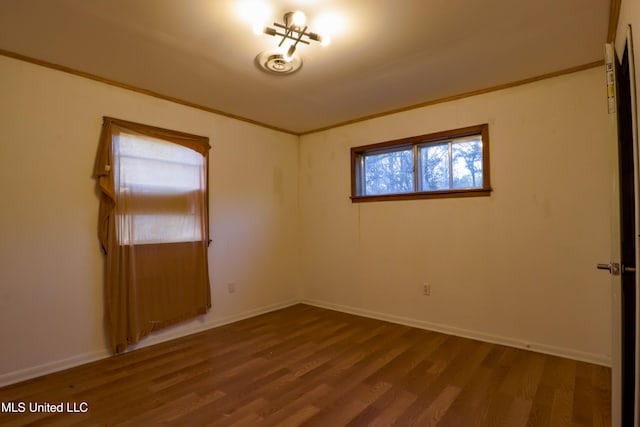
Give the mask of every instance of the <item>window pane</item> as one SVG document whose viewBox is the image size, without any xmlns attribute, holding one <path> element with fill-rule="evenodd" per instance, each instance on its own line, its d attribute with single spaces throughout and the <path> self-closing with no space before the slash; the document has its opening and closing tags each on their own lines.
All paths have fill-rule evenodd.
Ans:
<svg viewBox="0 0 640 427">
<path fill-rule="evenodd" d="M 483 186 L 482 167 L 482 143 L 481 138 L 473 138 L 475 139 L 452 143 L 452 156 L 453 188 L 457 189 L 464 188 L 480 188 Z"/>
<path fill-rule="evenodd" d="M 369 154 L 364 157 L 364 164 L 365 186 L 364 191 L 365 195 L 395 194 L 400 193 L 414 192 L 413 155 L 413 150 L 410 148 L 401 150 L 376 154 Z"/>
<path fill-rule="evenodd" d="M 450 188 L 449 153 L 449 143 L 438 144 L 423 146 L 421 148 L 421 155 L 422 191 L 446 190 Z"/>
<path fill-rule="evenodd" d="M 134 135 L 121 134 L 114 137 L 113 143 L 115 159 L 115 179 L 118 199 L 116 216 L 119 226 L 117 227 L 118 241 L 122 244 L 142 244 L 198 241 L 202 239 L 202 208 L 205 198 L 205 158 L 195 151 L 183 146 L 162 140 Z"/>
<path fill-rule="evenodd" d="M 120 135 L 115 145 L 120 161 L 120 167 L 127 171 L 120 186 L 135 186 L 158 187 L 165 191 L 181 192 L 187 190 L 191 190 L 200 186 L 200 171 L 204 163 L 204 157 L 193 150 L 173 143 L 152 139 L 148 139 L 126 135 Z"/>
<path fill-rule="evenodd" d="M 139 215 L 126 215 L 118 216 L 121 226 L 126 230 L 133 230 L 133 233 L 122 233 L 122 239 L 120 239 L 122 244 L 142 244 L 161 243 L 184 242 L 197 241 L 201 239 L 201 231 L 195 215 L 149 215 L 141 214 Z M 132 234 L 132 238 L 128 235 Z"/>
</svg>

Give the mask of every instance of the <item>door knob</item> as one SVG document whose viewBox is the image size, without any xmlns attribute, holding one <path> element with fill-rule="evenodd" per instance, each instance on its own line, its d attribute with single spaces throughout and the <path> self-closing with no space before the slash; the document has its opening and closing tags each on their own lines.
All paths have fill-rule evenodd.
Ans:
<svg viewBox="0 0 640 427">
<path fill-rule="evenodd" d="M 597 268 L 603 270 L 607 270 L 613 275 L 619 275 L 620 273 L 620 265 L 617 263 L 610 263 L 606 264 L 597 264 Z"/>
</svg>

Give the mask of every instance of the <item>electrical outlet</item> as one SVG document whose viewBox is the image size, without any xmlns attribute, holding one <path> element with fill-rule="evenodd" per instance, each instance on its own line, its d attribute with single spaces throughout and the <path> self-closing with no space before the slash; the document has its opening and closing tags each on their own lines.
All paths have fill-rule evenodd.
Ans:
<svg viewBox="0 0 640 427">
<path fill-rule="evenodd" d="M 227 288 L 228 286 L 228 292 L 230 293 L 234 293 L 236 289 L 236 284 L 234 283 L 228 283 Z"/>
<path fill-rule="evenodd" d="M 431 290 L 430 284 L 428 283 L 424 283 L 423 286 L 423 295 L 428 296 L 430 296 Z"/>
</svg>

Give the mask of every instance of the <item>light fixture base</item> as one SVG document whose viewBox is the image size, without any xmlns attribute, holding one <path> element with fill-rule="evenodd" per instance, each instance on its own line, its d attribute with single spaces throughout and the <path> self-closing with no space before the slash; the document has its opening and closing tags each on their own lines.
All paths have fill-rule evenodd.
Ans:
<svg viewBox="0 0 640 427">
<path fill-rule="evenodd" d="M 285 56 L 282 52 L 274 50 L 270 50 L 268 51 L 264 51 L 256 56 L 255 61 L 256 66 L 260 69 L 271 74 L 282 75 L 289 75 L 294 73 L 302 67 L 302 59 L 297 55 L 293 57 L 290 61 L 285 60 Z"/>
</svg>

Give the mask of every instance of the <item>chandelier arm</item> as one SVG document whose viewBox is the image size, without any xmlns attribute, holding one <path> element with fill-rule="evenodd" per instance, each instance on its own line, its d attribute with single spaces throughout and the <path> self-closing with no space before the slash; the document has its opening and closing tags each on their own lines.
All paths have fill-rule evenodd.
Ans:
<svg viewBox="0 0 640 427">
<path fill-rule="evenodd" d="M 284 38 L 281 43 L 286 39 L 298 40 L 295 36 L 289 35 L 289 33 L 293 33 L 294 31 L 302 36 L 306 36 L 311 40 L 317 41 L 311 35 L 316 33 L 311 33 L 306 31 L 307 25 L 303 31 L 296 31 L 291 28 L 281 24 L 274 22 L 273 26 L 286 30 L 287 34 L 283 34 L 278 32 L 274 34 Z M 310 41 L 306 40 L 300 38 L 299 42 L 306 44 L 310 44 Z"/>
<path fill-rule="evenodd" d="M 294 37 L 292 37 L 287 35 L 283 33 L 278 33 L 280 32 L 276 33 L 275 32 L 274 36 L 283 37 L 283 41 L 284 41 L 284 39 L 298 40 Z M 309 45 L 311 43 L 308 41 L 303 39 L 299 41 L 301 43 Z M 282 43 L 282 42 L 278 45 L 280 46 Z"/>
<path fill-rule="evenodd" d="M 285 30 L 285 34 L 275 33 L 278 35 L 282 37 L 282 39 L 278 45 L 278 47 L 281 47 L 284 42 L 287 38 L 289 38 L 293 39 L 292 35 L 291 37 L 290 35 L 291 31 L 292 31 L 290 27 L 274 22 L 274 26 L 281 28 Z"/>
<path fill-rule="evenodd" d="M 308 27 L 306 25 L 302 31 L 303 32 L 298 32 L 299 34 L 298 38 L 296 40 L 293 45 L 294 49 L 296 47 L 298 43 L 302 40 L 302 38 L 305 34 Z"/>
<path fill-rule="evenodd" d="M 282 38 L 282 39 L 278 45 L 278 47 L 281 47 L 284 42 L 287 38 L 293 38 L 293 37 L 289 35 L 291 31 L 288 27 L 285 33 Z"/>
</svg>

